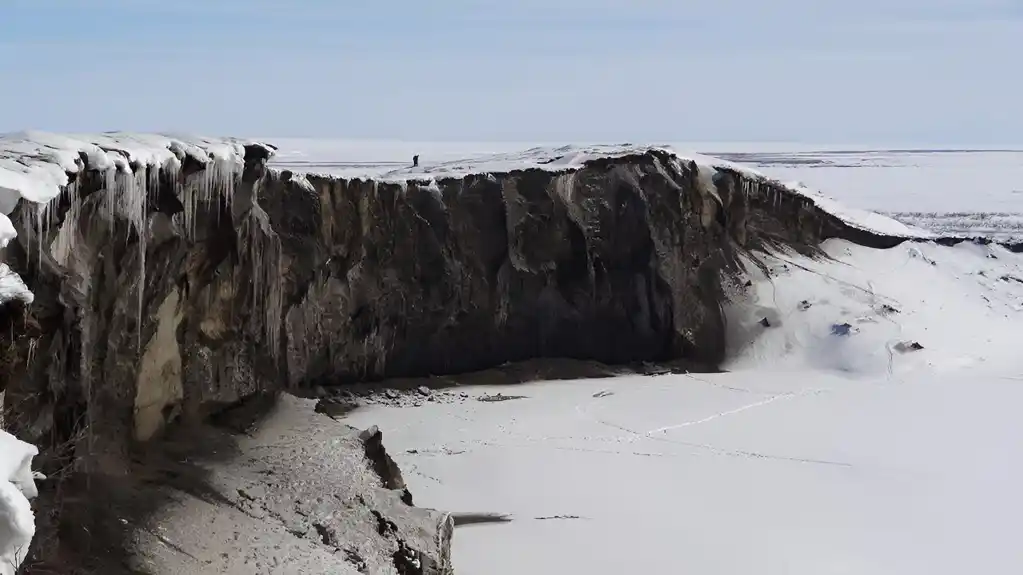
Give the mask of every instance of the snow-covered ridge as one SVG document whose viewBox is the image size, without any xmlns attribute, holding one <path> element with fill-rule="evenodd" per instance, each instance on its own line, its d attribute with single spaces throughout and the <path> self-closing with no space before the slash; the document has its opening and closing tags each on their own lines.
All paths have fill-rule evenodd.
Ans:
<svg viewBox="0 0 1023 575">
<path fill-rule="evenodd" d="M 109 133 L 90 135 L 60 135 L 41 132 L 21 132 L 0 136 L 0 248 L 16 237 L 15 228 L 7 217 L 21 199 L 40 204 L 40 227 L 45 227 L 48 205 L 71 181 L 70 176 L 86 168 L 105 172 L 113 192 L 109 201 L 114 209 L 119 209 L 140 228 L 145 224 L 145 199 L 153 173 L 141 168 L 154 167 L 162 170 L 179 171 L 188 157 L 207 167 L 209 182 L 196 198 L 182 197 L 187 211 L 193 201 L 210 201 L 216 186 L 229 202 L 234 179 L 242 173 L 246 145 L 261 145 L 271 157 L 276 150 L 274 146 L 250 140 L 155 134 Z M 671 147 L 623 144 L 582 146 L 536 147 L 518 152 L 508 152 L 409 166 L 354 164 L 341 157 L 327 158 L 328 151 L 320 150 L 312 157 L 289 151 L 274 166 L 299 173 L 351 178 L 360 177 L 385 182 L 457 178 L 472 174 L 506 173 L 518 170 L 539 169 L 562 172 L 580 169 L 590 162 L 658 151 L 671 154 L 683 161 L 693 161 L 711 181 L 717 170 L 726 169 L 740 173 L 749 178 L 778 185 L 810 199 L 820 208 L 859 229 L 890 236 L 917 238 L 932 237 L 929 233 L 875 213 L 848 208 L 800 184 L 785 185 L 745 166 L 700 154 L 676 153 Z"/>
<path fill-rule="evenodd" d="M 845 206 L 800 183 L 783 183 L 747 166 L 698 153 L 678 152 L 670 146 L 652 146 L 621 144 L 548 147 L 534 147 L 523 151 L 493 153 L 473 157 L 422 164 L 417 166 L 351 161 L 321 149 L 310 155 L 304 154 L 299 150 L 282 150 L 270 165 L 302 174 L 334 177 L 371 179 L 382 182 L 400 182 L 416 180 L 432 181 L 478 174 L 508 173 L 513 171 L 535 169 L 561 172 L 581 169 L 591 162 L 657 152 L 667 153 L 683 161 L 694 162 L 710 181 L 718 170 L 725 169 L 741 174 L 749 179 L 782 187 L 793 193 L 810 199 L 822 210 L 842 220 L 852 227 L 887 236 L 914 238 L 930 238 L 934 235 L 925 230 L 906 225 L 886 216 Z"/>
</svg>

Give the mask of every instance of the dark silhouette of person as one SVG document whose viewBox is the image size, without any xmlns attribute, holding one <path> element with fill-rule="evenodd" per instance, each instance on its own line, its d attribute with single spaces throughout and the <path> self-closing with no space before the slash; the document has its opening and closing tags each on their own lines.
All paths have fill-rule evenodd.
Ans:
<svg viewBox="0 0 1023 575">
<path fill-rule="evenodd" d="M 413 167 L 417 167 L 419 164 L 419 156 L 418 154 L 413 156 Z"/>
</svg>

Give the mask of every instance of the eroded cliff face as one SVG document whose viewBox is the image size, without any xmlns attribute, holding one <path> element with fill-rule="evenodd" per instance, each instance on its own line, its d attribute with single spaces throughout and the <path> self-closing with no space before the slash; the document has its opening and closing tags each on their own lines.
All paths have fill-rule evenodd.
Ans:
<svg viewBox="0 0 1023 575">
<path fill-rule="evenodd" d="M 881 245 L 890 239 L 864 234 L 817 209 L 811 201 L 770 182 L 726 170 L 713 171 L 658 151 L 590 162 L 578 171 L 525 170 L 418 182 L 380 182 L 309 176 L 301 178 L 266 168 L 267 149 L 248 147 L 244 171 L 228 192 L 213 189 L 201 166 L 186 166 L 174 180 L 152 167 L 143 225 L 134 211 L 111 209 L 107 178 L 86 169 L 46 212 L 46 225 L 40 226 L 35 205 L 22 204 L 11 217 L 21 231 L 19 243 L 6 249 L 6 259 L 37 295 L 31 308 L 12 306 L 3 321 L 16 326 L 1 336 L 10 362 L 3 382 L 31 439 L 80 419 L 103 423 L 102 447 L 124 446 L 125 438 L 148 439 L 175 417 L 201 419 L 221 408 L 258 393 L 311 384 L 329 385 L 369 379 L 463 372 L 534 357 L 570 357 L 611 363 L 684 359 L 711 368 L 724 359 L 723 285 L 742 285 L 739 257 L 776 244 L 806 252 L 834 235 Z"/>
<path fill-rule="evenodd" d="M 404 184 L 308 177 L 312 190 L 290 183 L 286 175 L 268 175 L 266 206 L 287 254 L 285 331 L 288 382 L 341 383 L 360 379 L 462 372 L 533 357 L 565 357 L 613 362 L 679 359 L 714 367 L 723 359 L 722 282 L 738 276 L 737 254 L 774 242 L 811 250 L 828 230 L 826 221 L 809 204 L 776 188 L 721 171 L 713 184 L 697 167 L 664 154 L 650 153 L 594 163 L 574 173 L 533 170 Z"/>
<path fill-rule="evenodd" d="M 139 165 L 115 177 L 147 182 L 143 204 L 125 207 L 126 198 L 116 196 L 110 175 L 86 167 L 45 211 L 23 201 L 10 217 L 21 234 L 3 256 L 36 295 L 32 306 L 10 301 L 0 313 L 1 388 L 7 390 L 7 422 L 22 439 L 42 445 L 47 466 L 127 473 L 132 443 L 156 438 L 174 421 L 198 422 L 247 398 L 291 388 L 398 377 L 467 372 L 527 358 L 562 357 L 613 362 L 679 360 L 712 369 L 725 358 L 723 301 L 744 286 L 740 254 L 755 262 L 759 250 L 781 246 L 809 253 L 823 240 L 835 236 L 883 248 L 901 241 L 854 230 L 778 184 L 726 169 L 708 170 L 659 150 L 590 162 L 575 171 L 523 170 L 427 181 L 383 182 L 296 175 L 266 168 L 268 149 L 250 145 L 241 175 L 227 179 L 194 162 L 173 173 Z"/>
</svg>

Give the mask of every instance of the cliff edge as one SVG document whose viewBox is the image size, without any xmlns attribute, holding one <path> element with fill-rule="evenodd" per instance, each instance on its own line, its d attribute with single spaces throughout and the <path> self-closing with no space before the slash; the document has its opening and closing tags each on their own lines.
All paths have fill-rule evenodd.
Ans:
<svg viewBox="0 0 1023 575">
<path fill-rule="evenodd" d="M 369 179 L 307 174 L 267 167 L 275 147 L 261 142 L 121 134 L 69 137 L 32 133 L 0 137 L 0 213 L 4 268 L 0 268 L 0 346 L 7 421 L 22 439 L 42 445 L 44 467 L 70 466 L 79 473 L 129 474 L 135 448 L 180 426 L 197 425 L 246 400 L 309 386 L 474 371 L 517 360 L 557 357 L 616 363 L 673 360 L 712 370 L 725 359 L 724 301 L 744 291 L 743 263 L 772 248 L 814 253 L 822 240 L 836 237 L 875 247 L 890 247 L 918 233 L 884 218 L 856 222 L 825 200 L 726 162 L 631 146 L 531 150 L 519 155 L 398 170 Z"/>
</svg>

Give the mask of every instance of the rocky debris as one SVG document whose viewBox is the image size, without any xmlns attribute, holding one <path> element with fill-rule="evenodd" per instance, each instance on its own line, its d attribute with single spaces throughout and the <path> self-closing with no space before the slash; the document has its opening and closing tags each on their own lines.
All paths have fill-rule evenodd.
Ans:
<svg viewBox="0 0 1023 575">
<path fill-rule="evenodd" d="M 486 403 L 501 402 L 528 398 L 527 396 L 511 395 L 503 395 L 501 392 L 493 395 L 487 394 L 482 395 L 476 398 L 477 401 Z"/>
<path fill-rule="evenodd" d="M 540 361 L 516 362 L 483 371 L 442 377 L 387 380 L 379 383 L 355 384 L 315 389 L 309 396 L 320 398 L 316 408 L 318 412 L 340 418 L 354 410 L 364 406 L 419 407 L 430 404 L 443 404 L 462 403 L 469 400 L 488 402 L 525 398 L 516 396 L 505 396 L 502 392 L 492 396 L 487 394 L 473 395 L 458 388 L 465 387 L 479 388 L 496 385 L 511 385 L 532 381 L 559 379 L 599 378 L 626 375 L 657 375 L 706 371 L 702 366 L 695 366 L 687 362 L 641 362 L 612 367 L 592 362 L 581 363 L 573 360 L 545 359 Z"/>
<path fill-rule="evenodd" d="M 374 390 L 362 390 L 355 392 L 341 388 L 330 388 L 326 396 L 318 402 L 317 410 L 323 413 L 337 417 L 342 417 L 347 413 L 360 407 L 375 405 L 398 407 L 418 407 L 431 403 L 444 404 L 461 403 L 470 398 L 467 393 L 450 390 L 433 390 L 427 395 L 423 395 L 418 389 L 406 390 L 400 390 L 389 388 Z"/>
<path fill-rule="evenodd" d="M 429 390 L 428 394 L 424 394 L 421 388 L 409 390 L 386 389 L 357 392 L 340 389 L 317 402 L 316 411 L 335 417 L 341 418 L 356 408 L 374 405 L 396 407 L 419 407 L 429 404 L 446 404 L 463 403 L 470 400 L 486 403 L 528 398 L 527 396 L 513 395 L 506 395 L 502 393 L 474 395 L 463 391 L 451 390 Z"/>
</svg>

